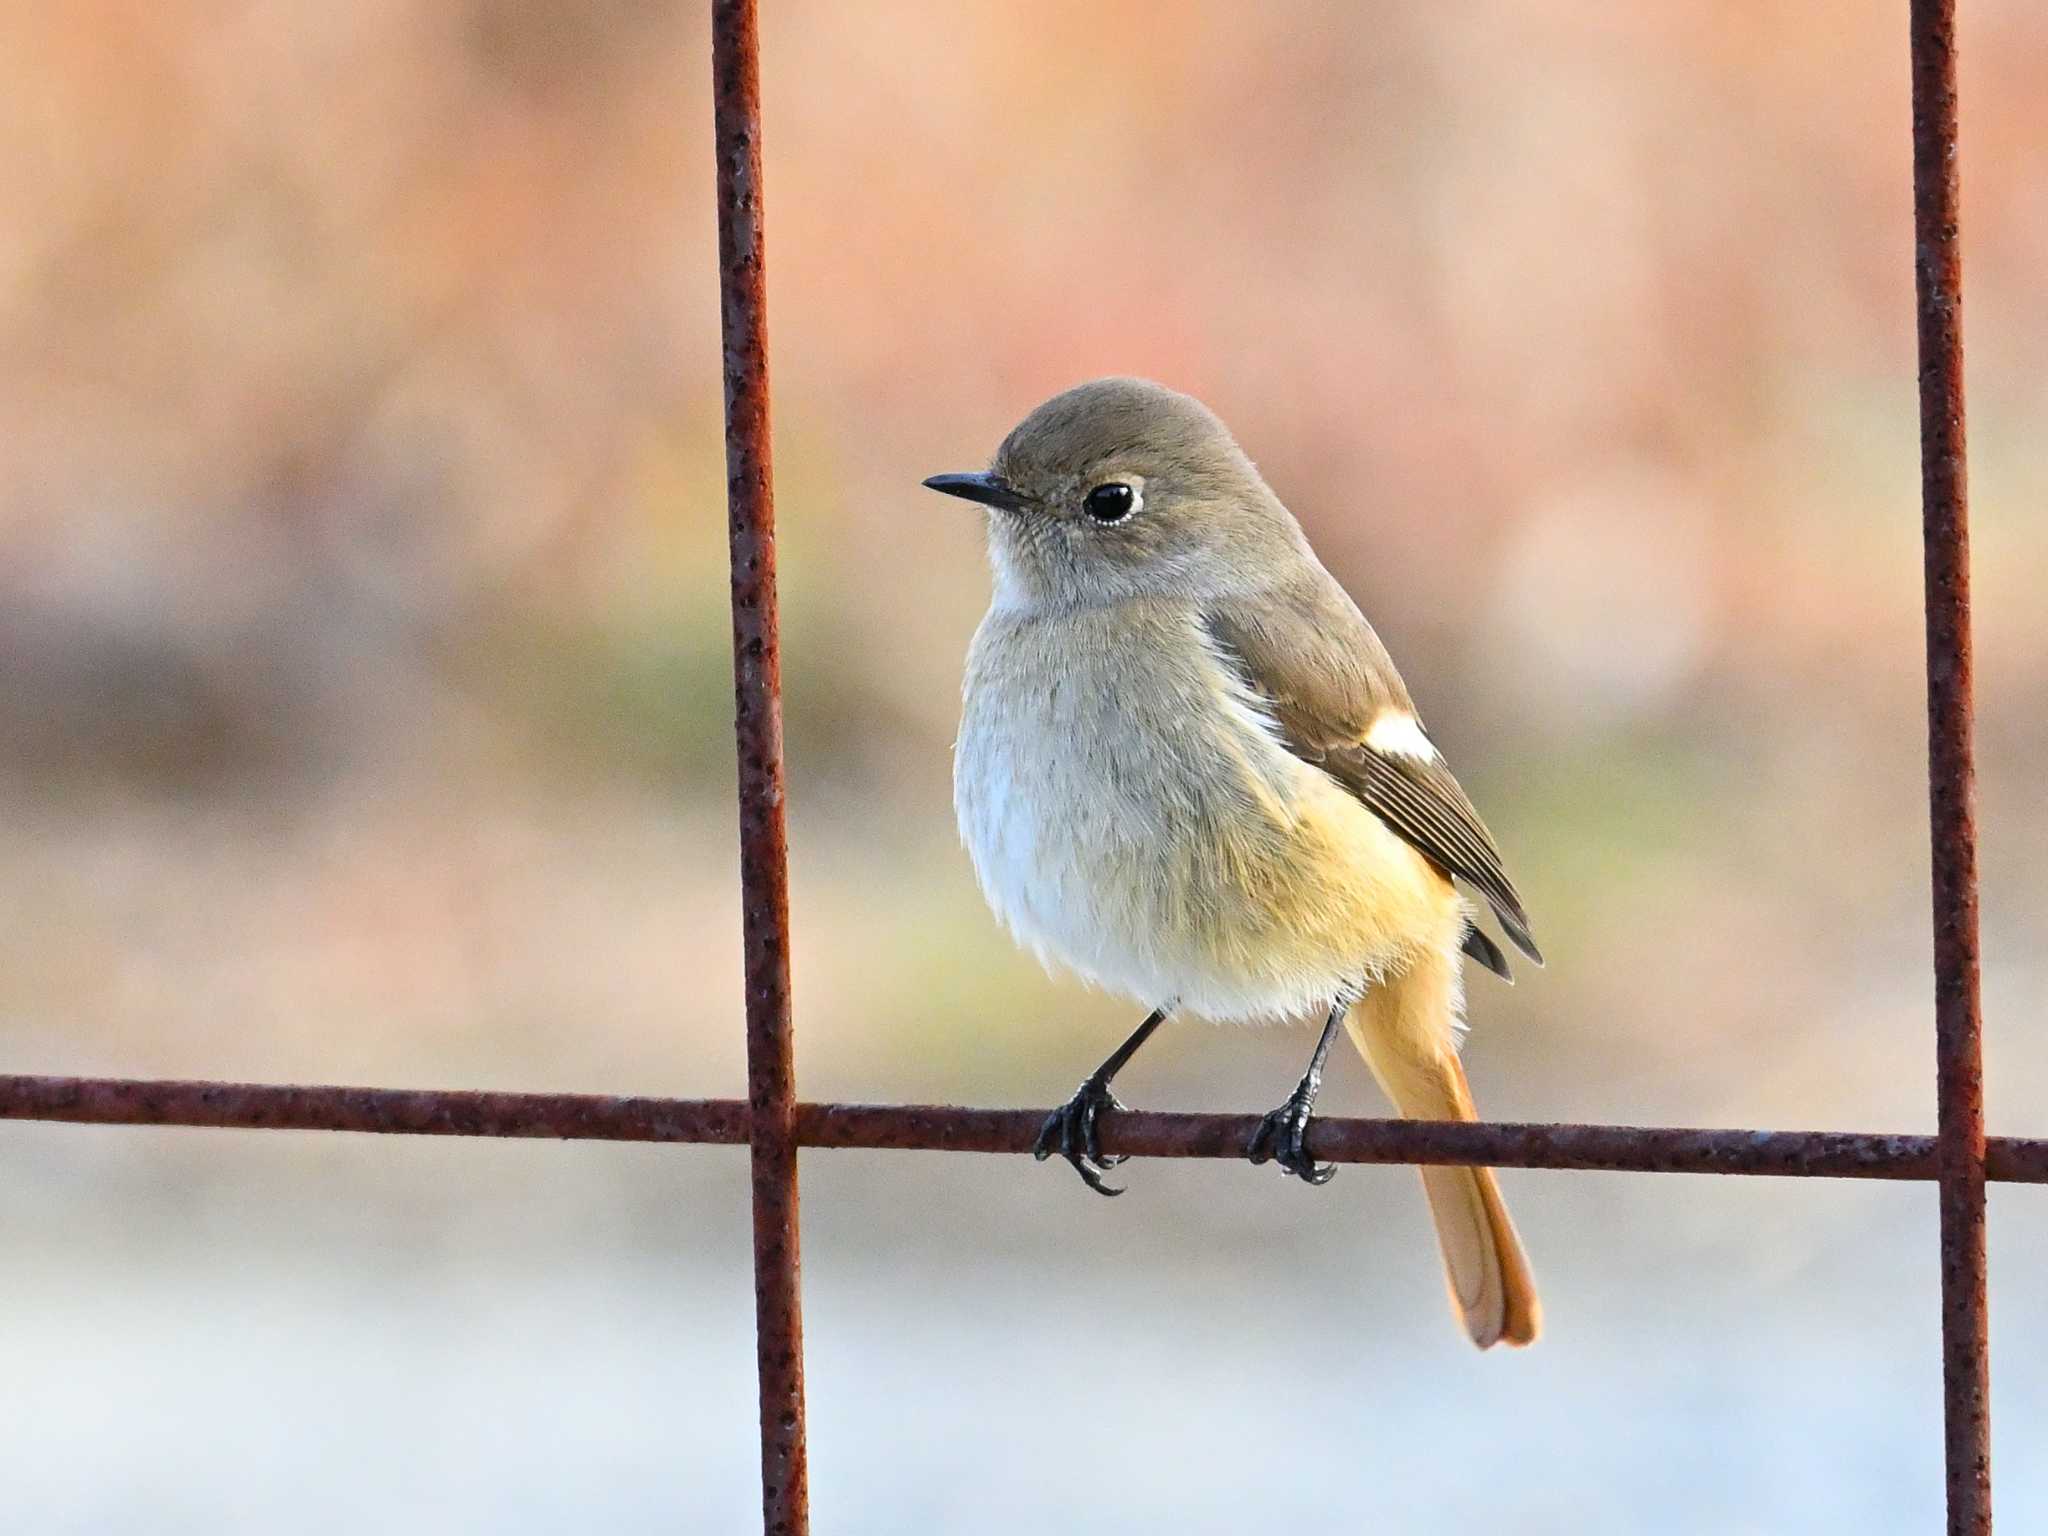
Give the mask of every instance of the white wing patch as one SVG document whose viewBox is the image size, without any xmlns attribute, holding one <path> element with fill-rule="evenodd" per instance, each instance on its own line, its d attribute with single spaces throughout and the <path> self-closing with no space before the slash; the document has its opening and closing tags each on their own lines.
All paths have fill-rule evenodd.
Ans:
<svg viewBox="0 0 2048 1536">
<path fill-rule="evenodd" d="M 1403 755 L 1427 761 L 1435 761 L 1440 755 L 1414 715 L 1398 709 L 1390 708 L 1382 711 L 1374 720 L 1366 735 L 1365 745 L 1374 751 L 1390 755 Z"/>
</svg>

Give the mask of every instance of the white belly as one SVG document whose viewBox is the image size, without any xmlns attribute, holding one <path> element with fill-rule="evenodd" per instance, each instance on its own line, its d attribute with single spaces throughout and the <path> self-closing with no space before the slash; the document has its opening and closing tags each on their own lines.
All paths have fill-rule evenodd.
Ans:
<svg viewBox="0 0 2048 1536">
<path fill-rule="evenodd" d="M 1021 941 L 1041 955 L 1148 1008 L 1169 1003 L 1219 1020 L 1301 1016 L 1409 964 L 1423 947 L 1457 942 L 1463 909 L 1447 881 L 1331 778 L 1287 752 L 1192 631 L 1169 615 L 1145 635 L 1097 614 L 1019 620 L 992 613 L 974 642 L 956 757 L 955 796 L 960 829 L 988 901 Z"/>
</svg>

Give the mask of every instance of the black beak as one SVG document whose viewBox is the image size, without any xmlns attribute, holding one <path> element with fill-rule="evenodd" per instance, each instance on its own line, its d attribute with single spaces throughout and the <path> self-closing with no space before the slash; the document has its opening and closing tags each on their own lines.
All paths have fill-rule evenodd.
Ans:
<svg viewBox="0 0 2048 1536">
<path fill-rule="evenodd" d="M 1031 504 L 1029 498 L 996 475 L 984 473 L 937 474 L 922 481 L 924 486 L 939 492 L 1008 511 L 1019 511 Z"/>
</svg>

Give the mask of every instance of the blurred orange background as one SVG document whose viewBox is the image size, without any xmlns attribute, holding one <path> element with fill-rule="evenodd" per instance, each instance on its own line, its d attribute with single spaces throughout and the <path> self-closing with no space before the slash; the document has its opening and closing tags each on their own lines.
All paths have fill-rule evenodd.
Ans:
<svg viewBox="0 0 2048 1536">
<path fill-rule="evenodd" d="M 1140 372 L 1201 395 L 1227 419 L 1387 639 L 1450 757 L 1500 835 L 1553 963 L 1511 991 L 1475 978 L 1468 1062 L 1482 1107 L 1502 1118 L 1926 1131 L 1933 1109 L 1905 15 L 1858 5 L 1188 4 L 777 0 L 763 16 L 769 252 L 794 854 L 799 1087 L 805 1097 L 1051 1104 L 1135 1021 L 1014 952 L 982 906 L 953 833 L 948 784 L 961 655 L 987 595 L 976 520 L 916 482 L 979 464 L 1032 403 L 1092 374 Z M 0 2 L 0 1062 L 9 1070 L 733 1095 L 742 1085 L 707 18 L 669 0 Z M 821 1530 L 1221 1532 L 1312 1515 L 1417 1530 L 1712 1533 L 1935 1529 L 1941 1489 L 1932 1193 L 1925 1188 L 1525 1173 L 1506 1177 L 1549 1301 L 1549 1337 L 1525 1358 L 1472 1358 L 1447 1320 L 1413 1175 L 1357 1168 L 1315 1195 L 1260 1169 L 1135 1164 L 1119 1203 L 1016 1161 L 819 1152 L 805 1160 L 814 1486 Z M 730 1150 L 481 1145 L 0 1126 L 0 1471 L 24 1531 L 746 1529 L 757 1505 L 744 1177 Z M 1981 0 L 1963 10 L 1964 189 L 1992 1130 L 2043 1135 L 2048 586 L 2048 10 Z M 2011 1528 L 2048 1527 L 2045 1211 L 2035 1190 L 1992 1193 L 1995 1469 Z M 1269 1108 L 1299 1072 L 1306 1036 L 1182 1027 L 1119 1083 L 1145 1107 Z M 1344 1063 L 1325 1108 L 1378 1113 L 1365 1073 Z"/>
</svg>

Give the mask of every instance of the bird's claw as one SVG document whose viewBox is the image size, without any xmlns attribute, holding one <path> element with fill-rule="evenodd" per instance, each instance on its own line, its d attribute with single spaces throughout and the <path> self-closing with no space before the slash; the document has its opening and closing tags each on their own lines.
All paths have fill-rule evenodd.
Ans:
<svg viewBox="0 0 2048 1536">
<path fill-rule="evenodd" d="M 1106 1155 L 1100 1147 L 1099 1116 L 1125 1108 L 1105 1082 L 1093 1076 L 1085 1080 L 1069 1101 L 1046 1118 L 1034 1147 L 1034 1157 L 1041 1162 L 1056 1153 L 1066 1158 L 1088 1187 L 1103 1196 L 1120 1196 L 1124 1189 L 1106 1184 L 1100 1175 L 1126 1160 L 1122 1155 Z"/>
<path fill-rule="evenodd" d="M 1263 1116 L 1247 1150 L 1247 1158 L 1255 1165 L 1274 1160 L 1285 1174 L 1300 1177 L 1305 1183 L 1315 1186 L 1326 1184 L 1337 1172 L 1335 1165 L 1318 1165 L 1308 1151 L 1305 1138 L 1312 1119 L 1313 1092 L 1303 1083 L 1281 1106 Z"/>
</svg>

